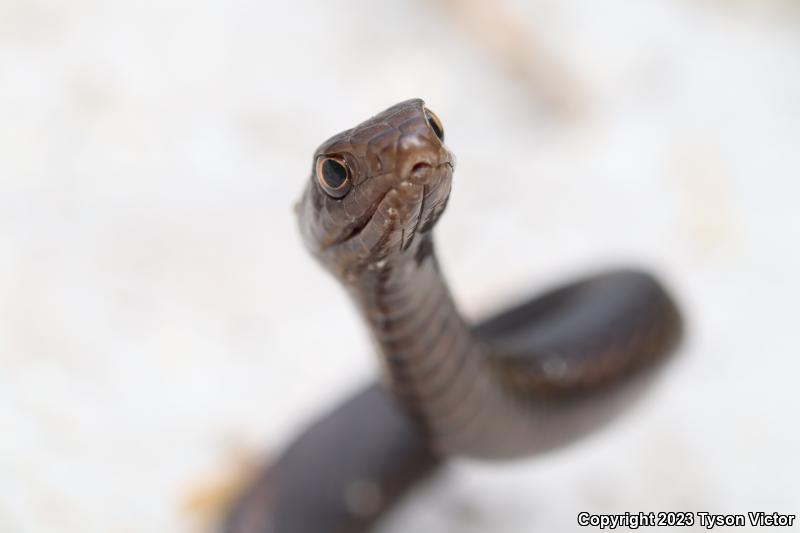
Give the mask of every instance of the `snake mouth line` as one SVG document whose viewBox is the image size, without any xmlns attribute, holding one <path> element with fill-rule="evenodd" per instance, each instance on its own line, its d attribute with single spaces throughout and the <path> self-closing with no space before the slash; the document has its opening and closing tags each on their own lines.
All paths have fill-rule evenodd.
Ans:
<svg viewBox="0 0 800 533">
<path fill-rule="evenodd" d="M 412 228 L 407 233 L 404 228 L 401 239 L 401 249 L 404 250 L 410 246 L 416 234 L 421 222 L 427 198 L 428 189 L 428 185 L 423 185 L 422 195 L 417 216 Z"/>
<path fill-rule="evenodd" d="M 386 190 L 363 215 L 344 228 L 340 236 L 330 241 L 323 249 L 342 244 L 358 237 L 372 221 L 385 198 L 393 191 L 399 192 L 399 184 Z M 435 212 L 423 220 L 430 198 L 427 198 L 436 187 L 429 183 L 421 183 L 416 184 L 422 187 L 422 196 L 418 212 L 418 217 L 411 228 L 404 228 L 401 241 L 404 248 L 409 244 L 420 227 L 428 227 Z M 445 179 L 452 179 L 455 163 L 449 159 L 430 168 L 437 170 L 447 168 Z M 407 179 L 403 181 L 414 182 Z"/>
<path fill-rule="evenodd" d="M 399 191 L 398 186 L 390 188 L 379 197 L 371 208 L 367 210 L 363 216 L 352 224 L 347 232 L 340 238 L 329 244 L 332 246 L 343 243 L 358 237 L 374 219 L 378 210 L 385 199 L 392 191 Z M 419 215 L 422 216 L 424 206 L 426 202 L 426 194 L 430 191 L 428 187 L 423 185 L 423 194 L 420 203 Z M 410 235 L 414 235 L 420 222 L 419 218 L 415 223 L 413 228 L 405 229 L 404 233 Z"/>
<path fill-rule="evenodd" d="M 363 216 L 352 224 L 347 232 L 341 237 L 330 243 L 330 245 L 325 248 L 347 242 L 359 236 L 374 218 L 382 202 L 391 191 L 396 189 L 393 186 L 380 196 L 374 204 L 374 206 L 367 210 Z"/>
</svg>

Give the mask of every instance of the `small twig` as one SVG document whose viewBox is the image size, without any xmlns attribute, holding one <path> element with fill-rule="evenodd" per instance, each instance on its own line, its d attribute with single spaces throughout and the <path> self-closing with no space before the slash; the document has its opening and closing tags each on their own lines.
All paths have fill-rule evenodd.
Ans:
<svg viewBox="0 0 800 533">
<path fill-rule="evenodd" d="M 504 2 L 488 2 L 477 0 L 439 0 L 449 13 L 457 20 L 477 43 L 488 51 L 506 72 L 526 86 L 549 106 L 560 113 L 574 116 L 582 112 L 586 90 L 573 74 L 568 72 L 535 36 L 530 29 L 521 24 L 513 15 Z"/>
</svg>

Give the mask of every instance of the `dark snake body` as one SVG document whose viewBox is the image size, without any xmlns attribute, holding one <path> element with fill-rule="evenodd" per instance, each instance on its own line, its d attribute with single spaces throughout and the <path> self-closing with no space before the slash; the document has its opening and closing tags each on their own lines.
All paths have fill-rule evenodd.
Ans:
<svg viewBox="0 0 800 533">
<path fill-rule="evenodd" d="M 447 456 L 459 455 L 483 459 L 505 459 L 533 455 L 565 444 L 599 427 L 624 408 L 680 338 L 682 326 L 676 306 L 653 276 L 626 269 L 593 276 L 551 291 L 472 327 L 459 315 L 437 263 L 431 233 L 449 198 L 454 159 L 443 143 L 441 125 L 420 100 L 409 100 L 393 107 L 367 121 L 324 142 L 315 155 L 315 167 L 298 208 L 301 230 L 310 252 L 343 283 L 366 320 L 381 355 L 385 386 L 371 385 L 310 426 L 239 500 L 226 520 L 225 531 L 232 533 L 353 533 L 365 531 L 411 487 L 425 477 Z"/>
</svg>

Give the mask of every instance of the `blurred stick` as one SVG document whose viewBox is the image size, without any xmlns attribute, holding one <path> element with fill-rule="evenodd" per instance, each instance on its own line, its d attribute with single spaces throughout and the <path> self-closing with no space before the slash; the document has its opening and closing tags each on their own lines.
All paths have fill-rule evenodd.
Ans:
<svg viewBox="0 0 800 533">
<path fill-rule="evenodd" d="M 254 481 L 266 461 L 237 443 L 232 443 L 229 447 L 229 456 L 225 458 L 225 464 L 207 473 L 202 477 L 192 482 L 188 488 L 182 502 L 182 510 L 186 524 L 185 533 L 214 533 L 236 497 L 240 495 L 243 489 Z"/>
<path fill-rule="evenodd" d="M 560 114 L 574 117 L 584 112 L 586 91 L 583 84 L 558 61 L 541 43 L 529 28 L 516 18 L 504 2 L 489 2 L 478 0 L 439 0 L 446 10 L 469 34 L 478 45 L 487 50 L 506 72 L 525 86 L 550 108 Z"/>
</svg>

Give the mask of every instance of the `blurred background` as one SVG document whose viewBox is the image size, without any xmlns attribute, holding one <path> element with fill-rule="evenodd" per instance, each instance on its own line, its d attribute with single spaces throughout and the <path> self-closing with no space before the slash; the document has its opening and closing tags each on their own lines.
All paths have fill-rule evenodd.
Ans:
<svg viewBox="0 0 800 533">
<path fill-rule="evenodd" d="M 208 532 L 234 489 L 310 420 L 376 374 L 376 362 L 363 327 L 341 289 L 302 249 L 291 208 L 309 175 L 313 151 L 324 139 L 405 98 L 422 97 L 441 118 L 458 163 L 450 206 L 436 233 L 441 261 L 464 312 L 475 319 L 548 285 L 609 266 L 630 264 L 652 269 L 674 290 L 689 316 L 690 339 L 654 389 L 624 417 L 592 438 L 551 455 L 502 465 L 455 462 L 401 506 L 381 527 L 381 533 L 575 531 L 577 512 L 700 511 L 739 513 L 758 511 L 800 513 L 798 299 L 800 295 L 800 4 L 791 0 L 515 1 L 450 0 L 393 2 L 145 1 L 136 2 L 5 0 L 0 5 L 0 531 L 7 533 Z"/>
</svg>

